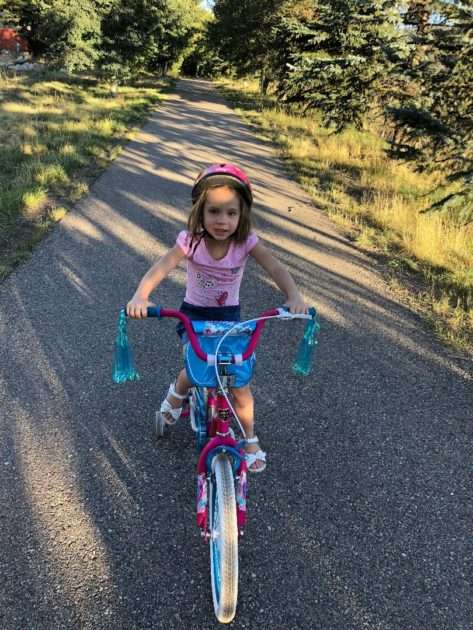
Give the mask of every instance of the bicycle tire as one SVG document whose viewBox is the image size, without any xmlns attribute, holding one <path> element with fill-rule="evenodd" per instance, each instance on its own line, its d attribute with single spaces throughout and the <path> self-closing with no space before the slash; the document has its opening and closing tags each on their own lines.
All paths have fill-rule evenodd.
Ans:
<svg viewBox="0 0 473 630">
<path fill-rule="evenodd" d="M 234 481 L 232 467 L 229 457 L 224 454 L 219 454 L 213 461 L 213 470 L 209 483 L 210 554 L 212 595 L 213 599 L 215 614 L 220 623 L 230 623 L 234 617 L 236 610 L 238 591 L 238 535 Z"/>
</svg>

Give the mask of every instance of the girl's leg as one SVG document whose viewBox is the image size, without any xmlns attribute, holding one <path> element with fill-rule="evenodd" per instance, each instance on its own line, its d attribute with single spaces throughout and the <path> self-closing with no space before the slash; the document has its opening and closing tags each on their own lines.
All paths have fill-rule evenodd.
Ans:
<svg viewBox="0 0 473 630">
<path fill-rule="evenodd" d="M 247 438 L 249 439 L 254 437 L 254 399 L 250 388 L 248 385 L 240 388 L 232 388 L 232 393 L 234 401 L 234 405 L 235 411 L 241 423 Z M 245 449 L 249 453 L 255 453 L 261 449 L 259 443 L 255 443 L 253 444 L 248 444 Z M 251 467 L 253 470 L 266 467 L 264 461 L 256 460 Z"/>
<path fill-rule="evenodd" d="M 182 369 L 178 375 L 175 385 L 175 392 L 182 396 L 186 395 L 191 385 L 190 381 L 188 380 L 186 370 Z M 168 401 L 173 408 L 179 408 L 182 404 L 182 400 L 177 398 L 172 395 L 168 395 Z"/>
<path fill-rule="evenodd" d="M 177 421 L 182 411 L 183 399 L 186 396 L 191 384 L 188 380 L 185 368 L 179 374 L 174 385 L 174 392 L 180 396 L 178 397 L 172 394 L 173 386 L 171 385 L 167 394 L 161 405 L 160 411 L 161 417 L 167 425 L 172 425 Z"/>
</svg>

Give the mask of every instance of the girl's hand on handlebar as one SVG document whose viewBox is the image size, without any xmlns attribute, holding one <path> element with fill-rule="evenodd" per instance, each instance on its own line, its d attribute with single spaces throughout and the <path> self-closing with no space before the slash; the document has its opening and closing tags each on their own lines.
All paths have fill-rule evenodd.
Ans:
<svg viewBox="0 0 473 630">
<path fill-rule="evenodd" d="M 126 309 L 126 313 L 129 317 L 138 319 L 147 317 L 147 308 L 150 306 L 155 306 L 155 304 L 147 299 L 142 298 L 140 297 L 134 296 L 128 303 Z"/>
<path fill-rule="evenodd" d="M 287 299 L 284 306 L 288 308 L 291 313 L 296 314 L 307 314 L 309 308 L 303 298 L 299 294 L 299 296 Z"/>
</svg>

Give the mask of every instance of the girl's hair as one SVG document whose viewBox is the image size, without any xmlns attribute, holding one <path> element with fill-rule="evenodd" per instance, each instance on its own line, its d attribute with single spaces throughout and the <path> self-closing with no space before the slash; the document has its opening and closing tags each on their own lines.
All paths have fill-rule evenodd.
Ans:
<svg viewBox="0 0 473 630">
<path fill-rule="evenodd" d="M 204 208 L 207 197 L 207 193 L 209 189 L 217 188 L 222 186 L 227 186 L 233 188 L 239 197 L 240 204 L 240 216 L 238 226 L 235 232 L 231 237 L 237 243 L 244 243 L 250 234 L 251 228 L 251 219 L 250 206 L 247 201 L 238 188 L 231 185 L 232 183 L 218 184 L 214 186 L 208 186 L 201 192 L 196 200 L 193 204 L 187 224 L 188 230 L 191 236 L 191 246 L 192 254 L 206 233 L 203 220 L 204 216 Z"/>
</svg>

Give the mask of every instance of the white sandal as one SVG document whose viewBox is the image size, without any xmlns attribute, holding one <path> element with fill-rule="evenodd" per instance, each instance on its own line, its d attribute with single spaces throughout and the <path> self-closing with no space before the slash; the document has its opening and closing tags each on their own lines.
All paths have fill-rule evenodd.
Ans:
<svg viewBox="0 0 473 630">
<path fill-rule="evenodd" d="M 175 389 L 175 384 L 171 383 L 165 398 L 161 404 L 160 409 L 156 414 L 156 432 L 159 437 L 164 436 L 164 426 L 171 426 L 175 424 L 181 415 L 183 407 L 178 407 L 176 408 L 172 407 L 168 399 L 169 395 L 183 401 L 188 398 L 188 394 L 182 395 L 178 394 Z"/>
<path fill-rule="evenodd" d="M 266 467 L 266 453 L 260 449 L 253 453 L 246 453 L 246 460 L 247 466 L 249 471 L 253 473 L 259 473 L 264 471 Z M 245 440 L 246 444 L 255 444 L 259 443 L 259 438 L 255 435 L 254 437 Z M 251 467 L 257 462 L 263 462 L 263 465 L 255 468 Z"/>
</svg>

